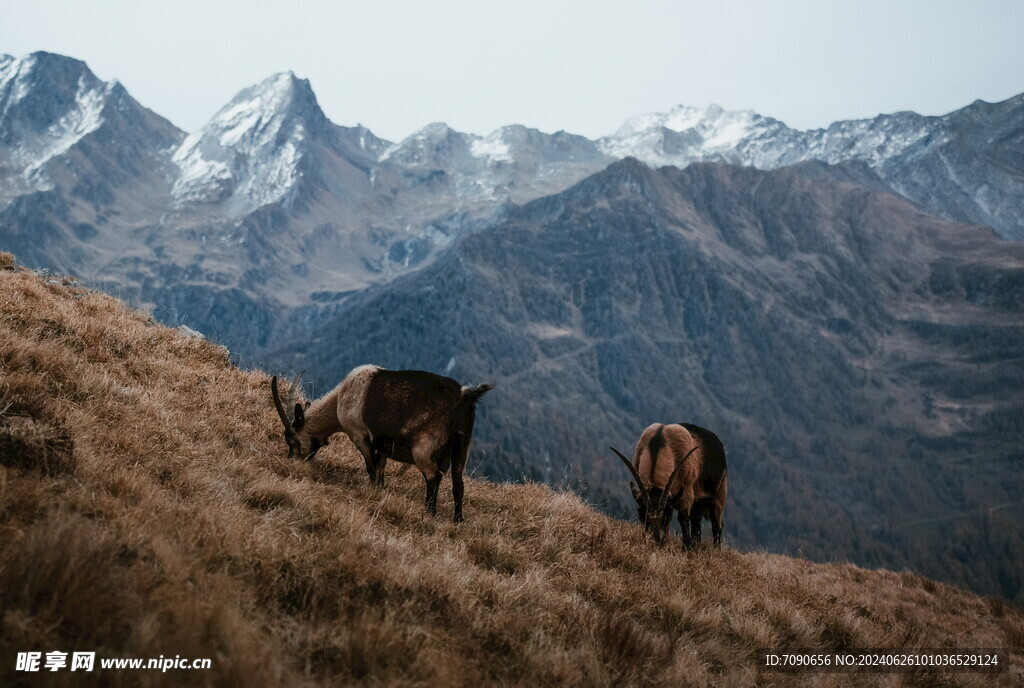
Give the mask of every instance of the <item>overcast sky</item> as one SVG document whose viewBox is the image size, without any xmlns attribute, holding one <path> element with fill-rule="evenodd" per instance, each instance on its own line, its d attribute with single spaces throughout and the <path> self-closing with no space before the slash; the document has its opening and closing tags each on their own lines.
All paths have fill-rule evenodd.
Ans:
<svg viewBox="0 0 1024 688">
<path fill-rule="evenodd" d="M 0 52 L 20 56 L 39 49 L 81 58 L 104 80 L 118 78 L 139 101 L 188 131 L 198 128 L 239 90 L 276 72 L 291 70 L 310 81 L 328 118 L 342 125 L 364 124 L 386 139 L 401 139 L 429 122 L 444 121 L 458 130 L 485 134 L 504 124 L 519 123 L 550 132 L 561 129 L 594 137 L 611 133 L 628 117 L 684 104 L 702 106 L 715 102 L 728 109 L 752 109 L 800 128 L 822 127 L 833 121 L 907 109 L 929 114 L 942 114 L 979 99 L 998 102 L 1024 90 L 1024 2 L 919 0 L 797 1 L 635 0 L 624 2 L 536 0 L 496 1 L 257 1 L 179 0 L 175 2 L 4 0 L 0 16 Z"/>
</svg>

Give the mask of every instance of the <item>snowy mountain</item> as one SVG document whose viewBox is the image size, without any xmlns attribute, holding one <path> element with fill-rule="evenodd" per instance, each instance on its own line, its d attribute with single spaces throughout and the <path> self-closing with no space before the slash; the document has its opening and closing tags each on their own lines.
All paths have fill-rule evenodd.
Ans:
<svg viewBox="0 0 1024 688">
<path fill-rule="evenodd" d="M 396 166 L 407 174 L 414 173 L 443 184 L 461 202 L 499 203 L 509 201 L 519 203 L 563 190 L 580 179 L 610 164 L 615 159 L 602 153 L 595 143 L 583 137 L 561 132 L 549 134 L 519 125 L 501 127 L 485 137 L 455 131 L 443 123 L 433 123 L 386 149 L 380 159 L 382 165 Z"/>
<path fill-rule="evenodd" d="M 126 255 L 136 233 L 146 233 L 165 210 L 174 176 L 171 155 L 185 134 L 134 100 L 119 82 L 101 82 L 82 61 L 39 51 L 21 59 L 0 55 L 0 236 L 3 246 L 31 264 L 92 276 L 101 267 Z"/>
<path fill-rule="evenodd" d="M 114 158 L 121 174 L 139 172 L 138 156 L 161 160 L 181 138 L 181 133 L 170 124 L 139 105 L 116 80 L 108 83 L 97 79 L 82 61 L 39 51 L 21 59 L 0 55 L 0 180 L 0 199 L 8 199 L 28 192 L 52 190 L 57 185 L 59 173 L 50 165 L 92 142 L 106 147 L 91 153 Z"/>
<path fill-rule="evenodd" d="M 807 131 L 794 130 L 777 120 L 749 111 L 729 111 L 713 104 L 703 109 L 680 105 L 665 113 L 656 113 L 635 117 L 624 123 L 616 133 L 599 141 L 600 149 L 616 158 L 635 157 L 651 165 L 684 167 L 695 162 L 718 161 L 769 169 L 810 160 L 817 160 L 833 164 L 856 160 L 876 166 L 901 154 L 930 133 L 929 119 L 912 113 L 882 116 L 873 120 L 838 121 L 827 129 Z"/>
<path fill-rule="evenodd" d="M 53 188 L 42 169 L 48 161 L 64 153 L 85 136 L 99 128 L 103 122 L 103 108 L 115 85 L 101 82 L 85 69 L 83 64 L 69 61 L 60 65 L 68 72 L 48 85 L 38 83 L 53 74 L 39 64 L 51 59 L 50 55 L 36 54 L 20 60 L 9 56 L 0 57 L 0 165 L 5 174 L 5 194 L 28 190 Z"/>
<path fill-rule="evenodd" d="M 616 133 L 599 141 L 599 148 L 608 155 L 617 159 L 635 157 L 651 165 L 684 167 L 694 162 L 713 160 L 751 164 L 737 149 L 741 143 L 753 139 L 771 139 L 787 129 L 781 122 L 760 116 L 751 111 L 729 112 L 716 105 L 702 109 L 680 105 L 665 113 L 656 113 L 634 117 L 624 123 Z"/>
<path fill-rule="evenodd" d="M 310 138 L 332 127 L 320 109 L 308 81 L 298 79 L 291 73 L 281 73 L 240 92 L 200 130 L 189 135 L 172 157 L 179 170 L 172 192 L 177 207 L 193 203 L 223 203 L 228 214 L 237 217 L 274 202 L 287 204 L 302 173 L 301 167 L 304 156 L 308 154 Z"/>
<path fill-rule="evenodd" d="M 657 113 L 631 118 L 616 133 L 597 142 L 601 151 L 614 158 L 635 157 L 653 166 L 671 165 L 682 168 L 695 162 L 718 161 L 769 169 L 815 160 L 834 165 L 860 163 L 868 166 L 889 188 L 944 218 L 993 226 L 1003 237 L 1024 240 L 1024 165 L 1020 152 L 1024 147 L 1024 94 L 995 105 L 980 101 L 942 117 L 927 117 L 909 111 L 867 119 L 836 122 L 824 129 L 798 131 L 777 120 L 748 111 L 727 111 L 715 104 L 703 109 L 679 106 L 666 113 Z"/>
</svg>

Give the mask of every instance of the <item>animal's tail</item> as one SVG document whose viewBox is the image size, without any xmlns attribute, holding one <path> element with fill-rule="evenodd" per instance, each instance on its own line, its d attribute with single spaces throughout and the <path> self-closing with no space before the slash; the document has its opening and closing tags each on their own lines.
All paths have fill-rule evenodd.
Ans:
<svg viewBox="0 0 1024 688">
<path fill-rule="evenodd" d="M 494 388 L 494 384 L 484 383 L 473 387 L 462 387 L 462 397 L 460 401 L 460 405 L 465 405 L 474 406 L 484 394 Z"/>
<path fill-rule="evenodd" d="M 484 394 L 494 388 L 493 384 L 485 383 L 474 387 L 465 386 L 461 388 L 461 398 L 452 411 L 450 418 L 451 423 L 449 440 L 445 451 L 440 452 L 442 457 L 438 464 L 442 473 L 448 471 L 450 465 L 455 461 L 455 470 L 460 476 L 465 465 L 469 450 L 473 425 L 475 421 L 475 407 L 477 403 Z"/>
</svg>

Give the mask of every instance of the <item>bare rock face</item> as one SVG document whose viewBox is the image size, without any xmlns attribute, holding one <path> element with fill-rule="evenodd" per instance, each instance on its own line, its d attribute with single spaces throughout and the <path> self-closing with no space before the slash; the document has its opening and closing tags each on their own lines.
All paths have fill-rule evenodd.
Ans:
<svg viewBox="0 0 1024 688">
<path fill-rule="evenodd" d="M 181 325 L 175 329 L 182 336 L 189 339 L 194 339 L 205 340 L 205 336 L 200 332 L 185 325 Z"/>
</svg>

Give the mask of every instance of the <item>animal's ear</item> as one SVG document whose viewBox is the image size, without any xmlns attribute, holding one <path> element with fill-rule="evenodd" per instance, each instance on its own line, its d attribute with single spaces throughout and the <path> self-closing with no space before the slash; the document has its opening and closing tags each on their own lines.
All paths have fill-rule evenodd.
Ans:
<svg viewBox="0 0 1024 688">
<path fill-rule="evenodd" d="M 292 423 L 293 430 L 298 431 L 303 427 L 305 422 L 303 404 L 295 403 L 294 416 Z"/>
<path fill-rule="evenodd" d="M 643 496 L 636 484 L 636 483 L 631 481 L 630 484 L 631 491 L 635 499 L 638 503 L 642 502 Z"/>
</svg>

